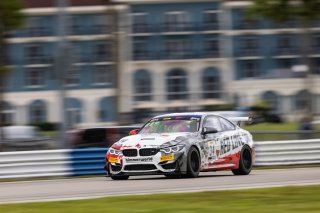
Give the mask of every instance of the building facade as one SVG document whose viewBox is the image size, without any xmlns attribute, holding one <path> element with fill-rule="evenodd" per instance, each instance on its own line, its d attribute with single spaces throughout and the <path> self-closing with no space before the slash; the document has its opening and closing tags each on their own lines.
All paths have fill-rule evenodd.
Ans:
<svg viewBox="0 0 320 213">
<path fill-rule="evenodd" d="M 313 66 L 312 81 L 307 81 L 303 72 L 294 72 L 295 65 L 301 65 L 301 56 L 299 48 L 301 31 L 297 23 L 291 22 L 278 24 L 262 18 L 255 20 L 246 19 L 246 9 L 248 2 L 241 1 L 185 0 L 164 1 L 146 0 L 114 0 L 119 15 L 119 26 L 116 35 L 119 40 L 117 60 L 114 56 L 114 38 L 115 34 L 111 32 L 106 13 L 109 7 L 104 5 L 104 1 L 71 1 L 68 12 L 70 18 L 68 40 L 71 47 L 70 67 L 66 77 L 65 87 L 67 88 L 66 107 L 68 124 L 100 122 L 115 122 L 117 118 L 116 113 L 132 114 L 154 111 L 183 111 L 207 109 L 211 106 L 231 103 L 238 106 L 250 106 L 262 100 L 268 101 L 275 112 L 292 119 L 305 108 L 308 96 L 312 95 L 313 112 L 320 115 L 320 22 L 316 21 L 311 29 L 312 35 L 312 52 Z M 58 84 L 55 73 L 55 59 L 59 54 L 57 50 L 58 35 L 57 20 L 57 9 L 53 0 L 46 3 L 35 0 L 25 0 L 27 4 L 23 12 L 27 15 L 26 28 L 10 33 L 7 40 L 9 49 L 11 72 L 9 76 L 6 96 L 5 109 L 2 113 L 2 119 L 8 123 L 22 124 L 44 122 L 59 122 Z"/>
</svg>

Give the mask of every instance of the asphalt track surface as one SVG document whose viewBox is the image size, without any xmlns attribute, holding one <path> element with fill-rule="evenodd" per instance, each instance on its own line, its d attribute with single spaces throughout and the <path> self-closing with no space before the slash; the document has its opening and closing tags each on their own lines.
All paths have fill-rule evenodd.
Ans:
<svg viewBox="0 0 320 213">
<path fill-rule="evenodd" d="M 313 168 L 287 169 L 263 170 L 254 170 L 249 176 L 235 176 L 229 171 L 201 173 L 199 177 L 194 179 L 169 179 L 162 176 L 142 176 L 130 177 L 130 179 L 125 181 L 114 181 L 109 178 L 104 177 L 84 178 L 57 179 L 53 180 L 23 181 L 13 182 L 0 182 L 0 203 L 12 203 L 21 202 L 44 201 L 69 200 L 103 197 L 106 196 L 114 196 L 144 194 L 181 192 L 207 191 L 214 190 L 223 190 L 272 187 L 299 185 L 307 185 L 320 184 L 320 166 Z"/>
</svg>

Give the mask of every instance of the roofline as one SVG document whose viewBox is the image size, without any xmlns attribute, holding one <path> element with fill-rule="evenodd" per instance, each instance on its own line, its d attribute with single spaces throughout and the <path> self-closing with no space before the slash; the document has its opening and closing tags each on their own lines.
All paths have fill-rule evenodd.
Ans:
<svg viewBox="0 0 320 213">
<path fill-rule="evenodd" d="M 159 4 L 176 3 L 191 3 L 208 2 L 221 2 L 221 0 L 160 0 L 162 1 L 158 0 L 114 0 L 112 1 L 116 3 L 131 4 Z"/>
</svg>

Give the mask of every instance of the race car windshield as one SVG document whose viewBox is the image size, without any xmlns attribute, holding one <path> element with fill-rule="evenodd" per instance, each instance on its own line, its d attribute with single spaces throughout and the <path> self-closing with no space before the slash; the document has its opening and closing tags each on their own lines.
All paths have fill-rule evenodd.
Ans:
<svg viewBox="0 0 320 213">
<path fill-rule="evenodd" d="M 186 117 L 180 116 L 182 117 L 170 117 L 156 118 L 151 120 L 140 130 L 139 134 L 160 133 L 164 133 L 183 132 L 197 132 L 199 128 L 200 122 L 200 118 L 198 117 Z"/>
</svg>

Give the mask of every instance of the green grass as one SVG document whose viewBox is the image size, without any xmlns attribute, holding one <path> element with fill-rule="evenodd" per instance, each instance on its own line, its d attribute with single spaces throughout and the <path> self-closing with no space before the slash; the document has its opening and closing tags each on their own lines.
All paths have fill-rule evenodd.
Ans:
<svg viewBox="0 0 320 213">
<path fill-rule="evenodd" d="M 299 130 L 299 123 L 295 122 L 290 122 L 292 123 L 263 123 L 255 124 L 251 125 L 243 126 L 243 128 L 249 131 L 253 131 L 268 130 L 286 131 L 291 130 Z M 313 125 L 313 128 L 317 130 L 319 130 L 320 129 L 320 125 L 318 123 L 317 125 Z"/>
<path fill-rule="evenodd" d="M 295 187 L 270 188 L 264 189 L 225 191 L 218 191 L 195 193 L 187 193 L 165 194 L 151 195 L 131 196 L 113 197 L 96 199 L 73 201 L 51 202 L 28 203 L 22 204 L 10 204 L 0 205 L 0 213 L 61 213 L 65 212 L 72 213 L 99 213 L 104 212 L 109 213 L 128 213 L 147 212 L 162 213 L 166 212 L 183 213 L 207 213 L 217 212 L 221 213 L 228 212 L 239 212 L 272 213 L 279 212 L 283 213 L 304 212 L 319 212 L 320 206 L 320 185 L 315 186 Z"/>
<path fill-rule="evenodd" d="M 280 124 L 274 123 L 263 123 L 255 124 L 251 125 L 243 126 L 243 128 L 249 131 L 253 131 L 268 130 L 280 130 L 284 131 L 289 130 L 298 130 L 299 128 L 299 127 L 298 123 L 292 122 L 294 123 L 278 123 Z"/>
</svg>

